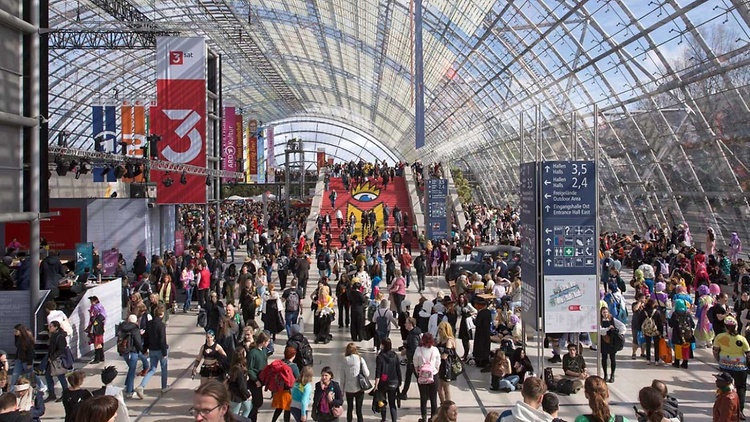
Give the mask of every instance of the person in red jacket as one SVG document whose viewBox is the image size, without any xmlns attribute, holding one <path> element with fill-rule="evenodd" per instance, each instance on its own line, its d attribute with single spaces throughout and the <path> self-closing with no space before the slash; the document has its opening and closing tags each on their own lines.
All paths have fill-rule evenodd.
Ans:
<svg viewBox="0 0 750 422">
<path fill-rule="evenodd" d="M 716 400 L 713 407 L 713 422 L 739 422 L 741 414 L 739 403 L 739 397 L 733 383 L 733 378 L 728 372 L 722 372 L 718 374 L 715 374 L 717 391 L 716 394 Z"/>
<path fill-rule="evenodd" d="M 200 276 L 198 283 L 198 297 L 199 303 L 201 307 L 205 307 L 205 305 L 210 299 L 209 295 L 211 280 L 211 274 L 207 263 L 205 259 L 200 261 L 198 268 Z"/>
</svg>

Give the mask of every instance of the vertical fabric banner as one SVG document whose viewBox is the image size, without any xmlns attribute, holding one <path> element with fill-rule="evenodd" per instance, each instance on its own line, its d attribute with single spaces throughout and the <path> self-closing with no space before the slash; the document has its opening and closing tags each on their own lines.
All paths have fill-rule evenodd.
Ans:
<svg viewBox="0 0 750 422">
<path fill-rule="evenodd" d="M 104 136 L 104 110 L 102 105 L 98 104 L 92 104 L 92 138 L 96 139 L 95 138 L 99 136 Z M 109 152 L 114 151 L 107 148 L 106 144 L 103 144 L 104 151 Z"/>
<path fill-rule="evenodd" d="M 93 243 L 75 243 L 75 272 L 78 276 L 84 273 L 86 269 L 92 272 L 93 260 Z"/>
<path fill-rule="evenodd" d="M 151 133 L 162 137 L 158 147 L 158 158 L 176 164 L 187 164 L 205 168 L 206 164 L 206 55 L 206 45 L 204 37 L 158 37 L 156 45 L 157 91 L 157 104 L 151 115 Z M 152 177 L 157 183 L 157 204 L 206 204 L 206 193 L 205 176 L 195 175 L 186 175 L 187 184 L 175 183 L 168 187 L 159 182 L 163 176 L 163 172 L 154 170 Z"/>
<path fill-rule="evenodd" d="M 324 149 L 322 148 L 318 148 L 317 151 L 317 168 L 318 172 L 321 172 L 326 165 L 326 154 Z"/>
<path fill-rule="evenodd" d="M 92 137 L 91 142 L 94 143 L 94 139 L 101 136 L 107 141 L 102 146 L 105 152 L 117 152 L 117 145 L 116 140 L 117 132 L 116 109 L 115 105 L 106 101 L 103 103 L 96 103 L 92 104 Z"/>
<path fill-rule="evenodd" d="M 258 147 L 257 145 L 258 157 L 258 183 L 265 183 L 266 166 L 265 155 L 265 139 L 262 135 L 257 136 Z"/>
<path fill-rule="evenodd" d="M 250 131 L 250 124 L 247 129 L 248 135 L 247 162 L 247 178 L 249 182 L 257 182 L 258 166 L 258 162 L 257 139 L 254 133 Z"/>
<path fill-rule="evenodd" d="M 111 248 L 113 249 L 103 251 L 101 259 L 102 265 L 102 277 L 109 277 L 114 275 L 118 265 L 119 250 L 115 248 Z"/>
<path fill-rule="evenodd" d="M 224 118 L 222 122 L 222 152 L 221 169 L 226 171 L 237 172 L 237 160 L 236 137 L 236 116 L 235 107 L 224 107 Z M 234 181 L 234 178 L 223 178 L 224 182 Z"/>
<path fill-rule="evenodd" d="M 104 133 L 103 133 L 105 140 L 111 140 L 111 144 L 113 145 L 113 151 L 116 150 L 117 144 L 117 134 L 116 107 L 115 102 L 109 101 L 104 107 Z M 107 143 L 105 141 L 105 146 Z M 106 145 L 105 148 L 106 151 Z"/>
<path fill-rule="evenodd" d="M 267 158 L 267 168 L 269 175 L 273 169 L 274 170 L 276 166 L 275 159 L 275 152 L 274 129 L 273 125 L 266 128 L 267 152 L 266 154 Z"/>
<path fill-rule="evenodd" d="M 244 162 L 245 158 L 243 155 L 244 149 L 244 140 L 243 123 L 243 119 L 242 115 L 237 114 L 235 119 L 236 123 L 235 133 L 236 137 L 236 150 L 237 166 L 236 171 L 244 174 L 245 170 Z M 237 182 L 243 182 L 243 180 L 234 180 Z"/>
<path fill-rule="evenodd" d="M 175 245 L 174 252 L 176 257 L 183 255 L 185 249 L 184 248 L 184 232 L 180 230 L 178 230 L 174 232 Z"/>
</svg>

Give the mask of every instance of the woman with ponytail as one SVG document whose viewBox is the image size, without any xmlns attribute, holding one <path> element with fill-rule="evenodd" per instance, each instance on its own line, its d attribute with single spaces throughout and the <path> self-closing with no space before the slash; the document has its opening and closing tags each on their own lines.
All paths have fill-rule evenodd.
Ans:
<svg viewBox="0 0 750 422">
<path fill-rule="evenodd" d="M 585 395 L 592 413 L 578 416 L 574 422 L 628 422 L 627 419 L 621 416 L 611 414 L 608 403 L 609 393 L 606 381 L 602 378 L 598 376 L 589 376 L 586 380 L 584 386 Z"/>
<path fill-rule="evenodd" d="M 679 422 L 679 418 L 668 418 L 663 409 L 663 397 L 660 391 L 650 386 L 642 388 L 639 392 L 639 402 L 645 414 L 645 419 L 640 417 L 639 416 L 639 421 L 655 422 Z"/>
</svg>

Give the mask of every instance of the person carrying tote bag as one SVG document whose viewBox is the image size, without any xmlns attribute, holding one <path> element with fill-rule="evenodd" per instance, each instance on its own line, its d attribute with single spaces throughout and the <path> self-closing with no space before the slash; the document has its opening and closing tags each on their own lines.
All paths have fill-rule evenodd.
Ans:
<svg viewBox="0 0 750 422">
<path fill-rule="evenodd" d="M 359 355 L 357 347 L 353 342 L 346 345 L 344 366 L 342 370 L 341 386 L 346 396 L 347 408 L 347 420 L 351 421 L 354 413 L 356 410 L 357 422 L 363 422 L 363 417 L 362 410 L 365 392 L 373 387 L 369 381 L 370 371 L 364 359 Z M 364 384 L 365 380 L 367 384 Z"/>
</svg>

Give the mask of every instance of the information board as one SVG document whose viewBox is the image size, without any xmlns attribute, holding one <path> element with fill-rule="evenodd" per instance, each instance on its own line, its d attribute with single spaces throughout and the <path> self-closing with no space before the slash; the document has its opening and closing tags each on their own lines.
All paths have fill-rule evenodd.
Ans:
<svg viewBox="0 0 750 422">
<path fill-rule="evenodd" d="M 594 161 L 546 161 L 541 163 L 541 239 L 545 333 L 587 332 L 596 330 L 598 318 L 599 288 L 597 277 L 598 246 L 596 225 L 597 211 L 596 182 L 596 170 Z"/>
<path fill-rule="evenodd" d="M 447 179 L 429 179 L 426 183 L 425 193 L 426 209 L 426 229 L 427 238 L 431 240 L 438 240 L 449 238 L 448 225 L 448 210 L 447 205 L 448 187 L 448 183 Z"/>
<path fill-rule="evenodd" d="M 539 265 L 539 233 L 537 229 L 539 214 L 539 188 L 538 181 L 539 173 L 538 162 L 520 164 L 520 223 L 519 227 L 521 254 L 522 304 L 523 308 L 522 317 L 524 324 L 536 330 L 540 330 L 539 321 L 541 303 L 538 299 L 541 289 L 539 281 L 540 270 Z"/>
</svg>

